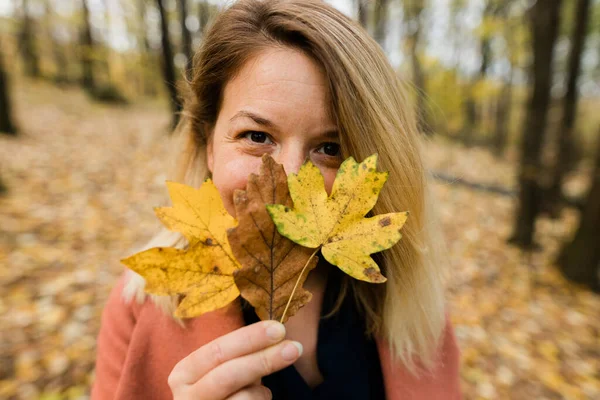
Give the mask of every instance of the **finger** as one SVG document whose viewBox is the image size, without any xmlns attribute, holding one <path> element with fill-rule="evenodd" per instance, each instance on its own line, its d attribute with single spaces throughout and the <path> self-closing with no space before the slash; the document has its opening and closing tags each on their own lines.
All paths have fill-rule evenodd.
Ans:
<svg viewBox="0 0 600 400">
<path fill-rule="evenodd" d="M 270 390 L 264 386 L 259 385 L 257 386 L 251 386 L 237 392 L 231 396 L 226 399 L 228 400 L 272 400 L 272 394 Z"/>
<path fill-rule="evenodd" d="M 260 378 L 258 379 L 250 385 L 255 385 L 259 386 L 262 385 L 262 379 Z"/>
<path fill-rule="evenodd" d="M 209 372 L 193 385 L 192 392 L 204 395 L 207 398 L 225 398 L 230 395 L 251 384 L 261 377 L 269 375 L 290 365 L 297 360 L 302 353 L 302 345 L 297 342 L 287 340 L 275 345 L 261 351 L 227 361 Z"/>
<path fill-rule="evenodd" d="M 258 322 L 239 329 L 216 339 L 193 352 L 177 364 L 171 373 L 170 380 L 174 385 L 194 383 L 207 373 L 216 367 L 232 359 L 256 352 L 281 341 L 285 336 L 285 328 L 280 322 L 270 320 Z"/>
</svg>

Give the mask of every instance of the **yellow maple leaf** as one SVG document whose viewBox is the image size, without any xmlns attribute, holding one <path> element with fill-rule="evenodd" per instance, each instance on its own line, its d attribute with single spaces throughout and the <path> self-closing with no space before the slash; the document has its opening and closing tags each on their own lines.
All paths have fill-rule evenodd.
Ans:
<svg viewBox="0 0 600 400">
<path fill-rule="evenodd" d="M 408 212 L 390 213 L 364 218 L 376 203 L 380 191 L 387 180 L 388 172 L 376 172 L 377 155 L 374 154 L 359 164 L 351 156 L 342 163 L 337 173 L 330 196 L 325 191 L 324 180 L 318 168 L 309 161 L 302 166 L 297 174 L 289 174 L 288 185 L 294 205 L 293 210 L 283 205 L 268 205 L 267 208 L 279 232 L 291 240 L 306 247 L 315 248 L 321 247 L 321 252 L 326 260 L 354 278 L 375 283 L 380 283 L 386 280 L 370 254 L 388 249 L 401 238 L 400 230 L 406 221 Z"/>
<path fill-rule="evenodd" d="M 190 242 L 187 250 L 158 247 L 135 254 L 120 261 L 133 270 L 143 276 L 146 280 L 145 292 L 159 295 L 169 295 L 180 294 L 184 296 L 174 315 L 181 318 L 191 318 L 222 307 L 234 300 L 240 294 L 233 278 L 233 272 L 241 267 L 233 255 L 227 236 L 227 229 L 234 227 L 236 223 L 235 219 L 228 214 L 224 207 L 218 191 L 209 178 L 197 189 L 176 182 L 166 182 L 174 207 L 155 207 L 156 214 L 166 227 L 171 230 L 181 232 Z"/>
</svg>

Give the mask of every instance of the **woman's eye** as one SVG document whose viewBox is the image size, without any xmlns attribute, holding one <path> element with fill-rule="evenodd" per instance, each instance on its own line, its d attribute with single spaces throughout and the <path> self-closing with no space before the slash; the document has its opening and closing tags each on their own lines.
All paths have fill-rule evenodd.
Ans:
<svg viewBox="0 0 600 400">
<path fill-rule="evenodd" d="M 244 137 L 256 143 L 264 143 L 271 142 L 271 141 L 267 134 L 263 132 L 257 131 L 248 131 L 243 134 L 243 138 Z"/>
<path fill-rule="evenodd" d="M 323 153 L 329 156 L 339 156 L 340 154 L 340 145 L 337 143 L 330 142 L 332 143 L 326 143 L 318 150 Z"/>
</svg>

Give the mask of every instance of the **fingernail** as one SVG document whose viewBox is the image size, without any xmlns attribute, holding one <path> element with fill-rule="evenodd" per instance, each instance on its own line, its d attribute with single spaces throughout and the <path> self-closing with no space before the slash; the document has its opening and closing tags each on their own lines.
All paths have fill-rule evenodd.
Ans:
<svg viewBox="0 0 600 400">
<path fill-rule="evenodd" d="M 296 359 L 302 355 L 303 351 L 303 347 L 300 342 L 292 341 L 285 346 L 282 351 L 282 356 L 284 360 L 288 361 L 292 361 Z"/>
<path fill-rule="evenodd" d="M 282 339 L 285 335 L 285 329 L 284 325 L 278 322 L 273 322 L 267 327 L 266 332 L 267 336 L 273 340 L 278 340 Z"/>
</svg>

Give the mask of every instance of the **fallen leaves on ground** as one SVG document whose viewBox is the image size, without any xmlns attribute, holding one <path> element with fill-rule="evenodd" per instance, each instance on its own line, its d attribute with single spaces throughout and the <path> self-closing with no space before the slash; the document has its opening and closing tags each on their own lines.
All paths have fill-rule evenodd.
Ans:
<svg viewBox="0 0 600 400">
<path fill-rule="evenodd" d="M 164 171 L 169 144 L 165 130 L 170 121 L 167 104 L 148 104 L 122 108 L 92 105 L 82 93 L 74 89 L 60 90 L 43 83 L 13 82 L 16 117 L 24 133 L 16 139 L 0 137 L 0 174 L 10 189 L 8 197 L 0 198 L 0 331 L 0 399 L 84 399 L 89 396 L 100 313 L 109 291 L 123 269 L 118 260 L 130 254 L 133 247 L 144 243 L 161 227 L 151 209 L 158 204 L 168 205 Z M 562 240 L 572 234 L 578 218 L 572 211 L 565 212 L 559 220 L 540 219 L 537 239 L 543 246 L 543 250 L 528 256 L 504 243 L 512 228 L 514 199 L 470 190 L 455 185 L 435 183 L 434 188 L 449 249 L 451 269 L 448 294 L 449 308 L 462 352 L 462 383 L 466 399 L 600 399 L 600 296 L 565 281 L 552 264 Z M 426 152 L 436 169 L 443 164 L 453 172 L 480 182 L 496 182 L 514 185 L 514 161 L 497 162 L 478 149 L 469 149 L 439 141 L 428 143 Z"/>
</svg>

